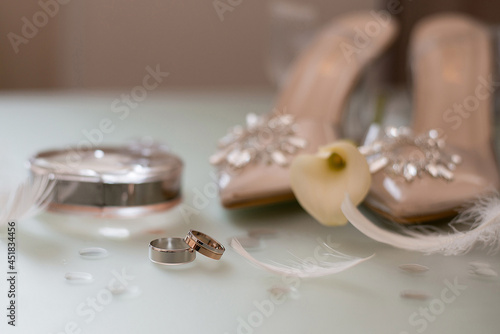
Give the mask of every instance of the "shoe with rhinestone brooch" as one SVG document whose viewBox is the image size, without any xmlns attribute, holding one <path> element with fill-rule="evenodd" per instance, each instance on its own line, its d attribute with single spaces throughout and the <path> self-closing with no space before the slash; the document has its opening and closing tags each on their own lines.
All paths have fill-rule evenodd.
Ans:
<svg viewBox="0 0 500 334">
<path fill-rule="evenodd" d="M 356 29 L 363 29 L 375 20 L 369 13 L 362 12 L 343 16 L 335 20 L 324 28 L 301 55 L 291 68 L 289 79 L 283 89 L 272 113 L 262 116 L 251 114 L 247 116 L 245 127 L 236 126 L 224 137 L 220 140 L 217 152 L 211 156 L 210 162 L 218 168 L 221 205 L 227 208 L 236 208 L 268 204 L 295 199 L 290 187 L 288 166 L 295 156 L 302 153 L 315 153 L 318 147 L 329 143 L 339 138 L 338 128 L 347 99 L 365 67 L 388 47 L 398 31 L 393 21 L 380 26 L 380 33 L 372 37 L 370 43 L 356 54 L 346 54 L 342 46 L 355 46 Z"/>
<path fill-rule="evenodd" d="M 492 53 L 489 33 L 487 28 L 465 16 L 454 14 L 446 14 L 425 19 L 415 28 L 411 40 L 411 59 L 413 74 L 413 119 L 411 128 L 388 128 L 375 140 L 360 149 L 368 158 L 373 174 L 371 190 L 364 202 L 367 206 L 392 220 L 402 223 L 417 223 L 454 216 L 461 207 L 479 197 L 499 188 L 498 170 L 492 144 L 492 90 L 491 75 Z"/>
</svg>

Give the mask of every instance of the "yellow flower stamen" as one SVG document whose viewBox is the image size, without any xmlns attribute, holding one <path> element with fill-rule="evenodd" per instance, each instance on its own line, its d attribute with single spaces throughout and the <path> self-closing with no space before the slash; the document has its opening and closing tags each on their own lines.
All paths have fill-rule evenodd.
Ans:
<svg viewBox="0 0 500 334">
<path fill-rule="evenodd" d="M 328 157 L 327 161 L 330 169 L 334 170 L 335 171 L 339 171 L 345 168 L 346 164 L 346 162 L 344 158 L 339 154 L 334 152 Z"/>
</svg>

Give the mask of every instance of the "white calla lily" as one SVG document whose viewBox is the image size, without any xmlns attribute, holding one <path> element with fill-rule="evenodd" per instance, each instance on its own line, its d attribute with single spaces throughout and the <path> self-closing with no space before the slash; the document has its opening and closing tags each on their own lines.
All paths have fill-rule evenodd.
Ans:
<svg viewBox="0 0 500 334">
<path fill-rule="evenodd" d="M 362 202 L 368 193 L 371 183 L 371 177 L 368 164 L 365 158 L 351 142 L 342 140 L 320 148 L 315 155 L 306 154 L 297 156 L 293 161 L 290 169 L 291 187 L 300 205 L 311 215 L 322 224 L 332 226 L 345 225 L 348 221 L 341 210 L 341 205 L 347 193 L 355 206 Z"/>
</svg>

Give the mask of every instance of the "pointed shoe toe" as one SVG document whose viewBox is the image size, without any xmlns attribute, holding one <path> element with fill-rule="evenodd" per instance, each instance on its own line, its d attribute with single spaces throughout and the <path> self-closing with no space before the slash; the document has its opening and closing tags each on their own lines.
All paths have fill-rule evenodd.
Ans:
<svg viewBox="0 0 500 334">
<path fill-rule="evenodd" d="M 365 201 L 366 205 L 375 211 L 392 220 L 401 223 L 416 223 L 450 217 L 454 215 L 463 207 L 480 196 L 496 191 L 499 187 L 499 180 L 496 163 L 492 152 L 487 156 L 481 156 L 476 152 L 462 153 L 463 160 L 454 172 L 453 180 L 449 181 L 442 178 L 434 178 L 429 175 L 424 175 L 409 182 L 402 177 L 395 177 L 382 171 L 373 175 L 371 191 Z"/>
<path fill-rule="evenodd" d="M 242 168 L 238 168 L 230 170 L 219 170 L 219 176 L 220 198 L 223 206 L 227 208 L 239 208 L 260 205 L 270 204 L 295 199 L 290 187 L 288 163 L 293 159 L 293 155 L 287 156 L 288 164 L 282 165 L 273 162 L 267 163 L 263 161 L 257 161 Z M 296 153 L 315 153 L 318 147 L 336 140 L 338 136 L 334 128 L 330 125 L 326 123 L 311 119 L 298 120 L 294 126 L 295 132 L 293 138 L 303 139 L 306 146 Z"/>
</svg>

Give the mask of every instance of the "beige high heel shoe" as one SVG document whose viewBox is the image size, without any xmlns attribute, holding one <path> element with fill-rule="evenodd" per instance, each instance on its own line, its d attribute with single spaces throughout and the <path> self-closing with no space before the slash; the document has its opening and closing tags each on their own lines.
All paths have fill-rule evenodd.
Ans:
<svg viewBox="0 0 500 334">
<path fill-rule="evenodd" d="M 289 79 L 272 113 L 265 116 L 247 115 L 247 128 L 236 127 L 219 142 L 219 149 L 210 159 L 211 163 L 219 168 L 219 182 L 221 203 L 227 208 L 234 208 L 266 204 L 293 199 L 293 194 L 290 188 L 288 165 L 295 154 L 316 152 L 318 147 L 333 141 L 339 137 L 337 128 L 348 96 L 366 65 L 383 52 L 394 38 L 397 30 L 395 23 L 390 18 L 382 18 L 375 13 L 362 12 L 343 16 L 336 19 L 322 30 L 293 66 Z"/>
<path fill-rule="evenodd" d="M 385 138 L 371 145 L 371 167 L 380 170 L 373 175 L 371 191 L 365 201 L 369 207 L 393 220 L 403 223 L 421 222 L 456 215 L 456 210 L 469 201 L 499 187 L 499 176 L 492 144 L 492 109 L 493 87 L 492 48 L 487 28 L 465 16 L 453 14 L 435 16 L 424 20 L 414 29 L 411 41 L 411 60 L 414 79 L 413 95 L 414 105 L 412 128 L 389 128 Z"/>
</svg>

